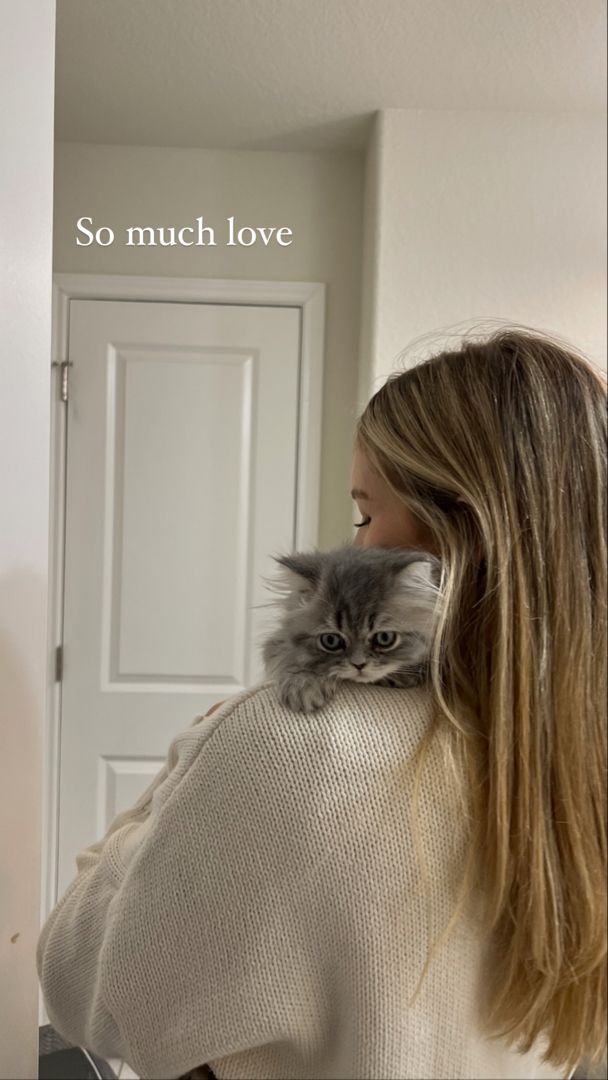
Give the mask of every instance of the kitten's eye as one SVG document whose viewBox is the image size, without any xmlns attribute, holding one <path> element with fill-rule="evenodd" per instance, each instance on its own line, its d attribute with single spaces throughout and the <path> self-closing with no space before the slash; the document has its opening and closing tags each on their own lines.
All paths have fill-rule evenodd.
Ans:
<svg viewBox="0 0 608 1080">
<path fill-rule="evenodd" d="M 400 635 L 393 631 L 380 631 L 372 636 L 372 643 L 380 648 L 387 649 L 396 645 L 400 639 Z"/>
<path fill-rule="evenodd" d="M 340 651 L 346 647 L 345 639 L 340 634 L 334 633 L 324 633 L 319 636 L 319 644 L 325 651 L 332 652 Z"/>
<path fill-rule="evenodd" d="M 354 528 L 359 528 L 365 526 L 369 524 L 372 518 L 368 518 L 368 519 L 358 523 L 355 523 Z"/>
</svg>

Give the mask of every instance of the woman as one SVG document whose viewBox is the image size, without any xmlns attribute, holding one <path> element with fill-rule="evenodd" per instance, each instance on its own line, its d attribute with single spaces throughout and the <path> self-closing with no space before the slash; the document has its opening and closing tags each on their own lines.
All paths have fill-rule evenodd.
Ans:
<svg viewBox="0 0 608 1080">
<path fill-rule="evenodd" d="M 177 1076 L 205 1061 L 218 1078 L 500 1078 L 567 1077 L 581 1059 L 602 1054 L 606 1007 L 606 727 L 606 387 L 588 363 L 573 351 L 534 333 L 503 329 L 484 342 L 468 343 L 388 379 L 357 421 L 352 487 L 363 515 L 355 542 L 364 546 L 426 548 L 442 559 L 442 611 L 433 648 L 430 688 L 398 689 L 343 683 L 334 701 L 311 717 L 294 716 L 281 706 L 271 684 L 244 691 L 174 740 L 165 767 L 136 805 L 114 821 L 104 839 L 78 855 L 78 874 L 45 925 L 38 946 L 38 967 L 51 1023 L 68 1038 L 106 1056 L 123 1056 L 141 1076 Z"/>
</svg>

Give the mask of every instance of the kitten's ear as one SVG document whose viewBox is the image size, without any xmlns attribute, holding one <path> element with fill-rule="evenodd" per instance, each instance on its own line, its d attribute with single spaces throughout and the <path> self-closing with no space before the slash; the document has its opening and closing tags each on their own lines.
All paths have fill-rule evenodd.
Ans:
<svg viewBox="0 0 608 1080">
<path fill-rule="evenodd" d="M 415 558 L 397 572 L 395 581 L 403 603 L 411 628 L 424 635 L 430 635 L 440 615 L 441 605 L 441 592 L 440 588 L 441 572 L 441 562 L 433 556 L 423 553 L 420 558 Z"/>
<path fill-rule="evenodd" d="M 316 591 L 321 576 L 321 564 L 317 553 L 296 553 L 271 557 L 279 564 L 280 570 L 274 579 L 263 578 L 270 590 L 276 592 L 287 601 L 288 606 L 307 602 Z"/>
<path fill-rule="evenodd" d="M 412 560 L 397 573 L 397 583 L 407 587 L 409 591 L 417 586 L 427 591 L 436 592 L 439 588 L 441 573 L 441 565 L 438 559 L 431 555 L 424 553 L 418 558 Z"/>
</svg>

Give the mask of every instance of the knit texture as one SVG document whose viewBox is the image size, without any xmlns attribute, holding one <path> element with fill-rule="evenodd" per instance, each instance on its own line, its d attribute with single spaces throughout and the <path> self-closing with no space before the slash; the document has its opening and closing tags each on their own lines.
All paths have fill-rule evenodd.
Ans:
<svg viewBox="0 0 608 1080">
<path fill-rule="evenodd" d="M 433 745 L 422 779 L 418 820 L 428 885 L 414 844 L 410 808 L 414 771 L 407 766 L 430 720 L 430 698 L 425 688 L 400 689 L 342 683 L 334 700 L 314 715 L 295 715 L 282 706 L 271 683 L 266 683 L 237 695 L 172 740 L 165 765 L 134 806 L 114 819 L 105 837 L 77 855 L 77 874 L 42 929 L 37 948 L 37 966 L 49 1019 L 63 1037 L 104 1057 L 122 1057 L 141 1078 L 172 1078 L 206 1062 L 220 1080 L 383 1080 L 473 1078 L 558 1078 L 565 1074 L 542 1062 L 540 1051 L 523 1055 L 479 1033 L 478 1012 L 489 954 L 472 916 L 464 918 L 432 963 L 416 1003 L 410 1004 L 431 940 L 447 923 L 453 908 L 455 875 L 462 867 L 462 814 L 440 741 Z"/>
</svg>

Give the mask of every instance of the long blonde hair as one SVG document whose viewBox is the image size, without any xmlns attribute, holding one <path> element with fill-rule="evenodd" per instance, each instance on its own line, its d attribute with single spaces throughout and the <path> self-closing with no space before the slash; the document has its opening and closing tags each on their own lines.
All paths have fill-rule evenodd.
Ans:
<svg viewBox="0 0 608 1080">
<path fill-rule="evenodd" d="M 494 983 L 487 1001 L 487 1029 L 526 1051 L 543 1035 L 547 1061 L 572 1068 L 583 1058 L 598 1060 L 606 1044 L 606 737 L 607 656 L 606 547 L 606 384 L 587 359 L 572 347 L 526 328 L 506 327 L 482 341 L 466 341 L 403 372 L 394 372 L 368 403 L 357 423 L 355 441 L 370 463 L 434 537 L 442 563 L 443 606 L 434 641 L 431 674 L 436 713 L 450 731 L 468 799 L 469 861 L 463 885 L 480 887 L 485 906 L 485 923 L 495 942 Z"/>
</svg>

